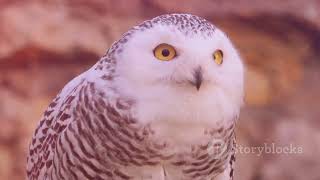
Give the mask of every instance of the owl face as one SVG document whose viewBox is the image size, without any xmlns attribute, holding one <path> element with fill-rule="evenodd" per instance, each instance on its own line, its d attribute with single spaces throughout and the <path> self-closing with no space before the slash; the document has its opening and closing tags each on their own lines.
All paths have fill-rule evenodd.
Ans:
<svg viewBox="0 0 320 180">
<path fill-rule="evenodd" d="M 243 78 L 244 70 L 242 62 L 237 52 L 228 38 L 222 31 L 217 28 L 210 34 L 202 33 L 195 33 L 191 31 L 182 31 L 180 26 L 157 23 L 150 28 L 135 32 L 124 45 L 122 51 L 116 55 L 117 63 L 115 84 L 118 84 L 119 89 L 131 96 L 137 96 L 145 102 L 149 99 L 153 99 L 157 102 L 166 101 L 174 101 L 187 104 L 187 99 L 192 99 L 194 104 L 200 103 L 199 106 L 202 107 L 204 102 L 209 102 L 204 106 L 215 106 L 217 99 L 226 98 L 222 101 L 229 101 L 239 107 L 242 102 L 243 94 Z M 180 106 L 177 104 L 167 104 L 167 102 L 163 104 L 170 106 Z"/>
<path fill-rule="evenodd" d="M 136 88 L 145 88 L 159 86 L 198 93 L 207 89 L 216 88 L 220 88 L 229 91 L 237 91 L 242 88 L 243 70 L 243 66 L 240 58 L 237 52 L 225 34 L 216 28 L 212 36 L 203 36 L 198 34 L 186 35 L 173 26 L 169 26 L 157 25 L 152 28 L 135 34 L 125 45 L 122 52 L 117 55 L 117 63 L 119 63 L 117 70 L 119 77 L 126 79 L 129 83 L 135 84 Z"/>
</svg>

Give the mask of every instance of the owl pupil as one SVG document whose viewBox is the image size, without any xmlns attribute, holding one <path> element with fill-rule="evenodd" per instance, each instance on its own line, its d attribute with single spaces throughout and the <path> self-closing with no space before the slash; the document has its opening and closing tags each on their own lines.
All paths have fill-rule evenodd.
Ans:
<svg viewBox="0 0 320 180">
<path fill-rule="evenodd" d="M 162 55 L 165 57 L 169 56 L 170 52 L 168 49 L 163 49 L 162 51 Z"/>
</svg>

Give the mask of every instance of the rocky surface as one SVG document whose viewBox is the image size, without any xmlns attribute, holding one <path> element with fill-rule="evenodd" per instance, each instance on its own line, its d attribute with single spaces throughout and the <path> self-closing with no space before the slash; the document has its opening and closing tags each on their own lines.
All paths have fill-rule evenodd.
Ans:
<svg viewBox="0 0 320 180">
<path fill-rule="evenodd" d="M 9 179 L 16 180 L 25 178 L 25 156 L 31 135 L 42 113 L 50 101 L 63 86 L 68 81 L 92 65 L 103 55 L 110 44 L 117 39 L 130 27 L 144 20 L 160 14 L 174 12 L 187 12 L 202 16 L 211 21 L 225 31 L 235 43 L 246 63 L 247 70 L 246 105 L 238 125 L 238 142 L 241 147 L 261 147 L 274 144 L 278 147 L 294 146 L 303 148 L 301 153 L 252 153 L 238 152 L 237 161 L 236 179 L 242 180 L 303 179 L 318 180 L 320 176 L 317 171 L 320 167 L 320 161 L 317 154 L 320 150 L 319 138 L 320 96 L 319 50 L 320 46 L 320 14 L 317 10 L 320 6 L 319 1 L 313 0 L 306 2 L 301 0 L 281 1 L 277 0 L 265 1 L 218 1 L 204 0 L 200 2 L 196 0 L 183 1 L 173 0 L 150 1 L 144 0 L 134 0 L 130 1 L 96 0 L 89 1 L 79 0 L 42 1 L 38 0 L 13 1 L 4 0 L 0 2 L 0 156 L 0 179 Z"/>
</svg>

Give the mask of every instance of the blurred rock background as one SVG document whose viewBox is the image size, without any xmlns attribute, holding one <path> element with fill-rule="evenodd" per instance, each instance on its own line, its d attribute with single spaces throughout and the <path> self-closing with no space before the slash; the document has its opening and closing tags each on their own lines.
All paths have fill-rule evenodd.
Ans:
<svg viewBox="0 0 320 180">
<path fill-rule="evenodd" d="M 320 92 L 320 2 L 316 0 L 275 0 L 263 1 L 235 0 L 191 0 L 187 1 L 169 0 L 90 0 L 0 0 L 0 166 L 0 180 L 16 180 L 25 179 L 25 167 L 28 144 L 34 129 L 42 113 L 51 100 L 68 81 L 95 63 L 105 52 L 107 48 L 129 28 L 145 20 L 164 13 L 185 12 L 202 16 L 224 30 L 234 42 L 245 60 L 247 69 L 246 106 L 243 110 L 238 126 L 238 144 L 244 147 L 254 147 L 274 144 L 279 147 L 293 146 L 302 148 L 302 153 L 285 154 L 265 153 L 261 155 L 254 153 L 237 153 L 236 180 L 320 180 L 320 174 Z"/>
</svg>

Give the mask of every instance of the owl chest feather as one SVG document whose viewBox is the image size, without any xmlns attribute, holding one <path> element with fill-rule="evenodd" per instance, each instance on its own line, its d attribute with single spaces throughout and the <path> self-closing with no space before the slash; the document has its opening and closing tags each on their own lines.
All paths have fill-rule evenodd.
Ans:
<svg viewBox="0 0 320 180">
<path fill-rule="evenodd" d="M 197 123 L 193 124 L 182 123 L 175 121 L 156 121 L 145 124 L 140 123 L 138 119 L 130 119 L 130 116 L 121 115 L 121 113 L 115 114 L 118 111 L 110 110 L 105 120 L 109 123 L 107 131 L 109 142 L 106 142 L 107 146 L 101 147 L 101 151 L 110 151 L 104 158 L 112 162 L 111 166 L 116 167 L 129 177 L 144 177 L 147 179 L 156 175 L 163 173 L 171 179 L 178 179 L 182 177 L 185 179 L 206 179 L 209 177 L 213 177 L 222 172 L 225 168 L 232 153 L 234 134 L 234 123 L 222 124 L 212 127 L 201 124 L 197 125 Z M 115 149 L 114 153 L 110 152 Z M 120 115 L 120 118 L 115 117 Z"/>
<path fill-rule="evenodd" d="M 168 118 L 169 122 L 163 121 L 151 121 L 144 124 L 131 114 L 131 109 L 135 103 L 128 99 L 118 98 L 108 99 L 105 94 L 97 91 L 92 83 L 89 83 L 80 90 L 79 95 L 73 98 L 74 103 L 67 106 L 72 117 L 56 139 L 56 147 L 51 146 L 48 150 L 53 152 L 46 162 L 53 162 L 46 169 L 42 169 L 44 173 L 43 176 L 53 179 L 59 179 L 63 178 L 74 179 L 79 179 L 79 177 L 90 179 L 141 179 L 141 177 L 156 179 L 161 176 L 166 176 L 170 179 L 206 179 L 222 172 L 228 162 L 228 159 L 232 153 L 233 129 L 234 127 L 232 123 L 230 125 L 222 124 L 218 126 L 209 126 L 206 129 L 203 123 L 181 123 L 181 121 L 172 121 Z M 222 146 L 223 148 L 214 149 L 217 146 Z"/>
</svg>

